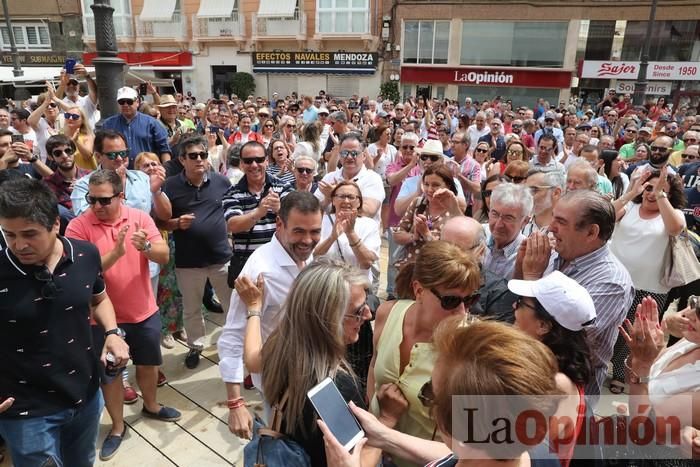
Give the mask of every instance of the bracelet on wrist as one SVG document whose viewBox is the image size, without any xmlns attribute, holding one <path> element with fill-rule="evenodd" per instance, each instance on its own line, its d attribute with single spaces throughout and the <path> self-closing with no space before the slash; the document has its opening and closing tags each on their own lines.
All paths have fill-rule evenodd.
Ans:
<svg viewBox="0 0 700 467">
<path fill-rule="evenodd" d="M 628 362 L 629 356 L 624 361 L 624 365 L 626 369 L 630 374 L 628 379 L 630 384 L 648 384 L 650 380 L 649 375 L 645 376 L 639 376 L 630 366 Z"/>
<path fill-rule="evenodd" d="M 363 240 L 359 239 L 357 241 L 353 243 L 349 243 L 349 245 L 351 248 L 355 248 L 356 247 L 362 243 L 362 241 Z"/>
<path fill-rule="evenodd" d="M 227 406 L 230 410 L 235 409 L 242 407 L 245 407 L 246 405 L 245 399 L 242 397 L 236 397 L 238 398 L 228 399 L 227 402 Z"/>
</svg>

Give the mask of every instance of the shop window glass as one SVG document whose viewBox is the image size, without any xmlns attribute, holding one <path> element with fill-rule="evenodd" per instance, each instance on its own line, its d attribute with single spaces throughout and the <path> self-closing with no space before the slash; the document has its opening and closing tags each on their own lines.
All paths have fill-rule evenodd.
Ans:
<svg viewBox="0 0 700 467">
<path fill-rule="evenodd" d="M 317 32 L 324 33 L 365 33 L 369 32 L 369 4 L 368 0 L 317 0 Z"/>
<path fill-rule="evenodd" d="M 464 65 L 499 66 L 563 67 L 564 53 L 568 30 L 568 22 L 545 22 L 463 21 L 462 41 L 460 63 Z"/>
<path fill-rule="evenodd" d="M 700 21 L 694 20 L 692 21 L 656 21 L 652 29 L 649 54 L 649 61 L 700 61 Z M 646 35 L 647 21 L 628 21 L 625 33 L 621 58 L 625 60 L 634 61 L 640 60 L 644 39 Z"/>
<path fill-rule="evenodd" d="M 404 28 L 403 63 L 436 64 L 447 64 L 450 24 L 448 21 L 405 21 Z"/>
</svg>

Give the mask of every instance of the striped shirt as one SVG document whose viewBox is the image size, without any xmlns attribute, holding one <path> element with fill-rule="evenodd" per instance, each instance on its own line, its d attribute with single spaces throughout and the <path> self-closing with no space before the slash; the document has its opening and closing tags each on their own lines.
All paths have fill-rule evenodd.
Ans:
<svg viewBox="0 0 700 467">
<path fill-rule="evenodd" d="M 292 189 L 291 185 L 286 183 L 279 179 L 266 175 L 265 185 L 261 194 L 249 192 L 247 177 L 242 177 L 238 184 L 231 186 L 222 199 L 224 214 L 226 221 L 235 216 L 246 214 L 258 208 L 261 200 L 271 191 L 276 192 L 282 200 Z M 257 221 L 251 230 L 234 234 L 234 253 L 244 253 L 249 254 L 259 247 L 269 242 L 276 231 L 276 214 L 268 210 L 267 214 Z"/>
<path fill-rule="evenodd" d="M 294 185 L 296 181 L 295 178 L 294 173 L 290 171 L 285 172 L 284 174 L 280 174 L 281 170 L 279 166 L 270 164 L 266 170 L 266 173 L 271 176 L 277 178 L 283 182 L 289 184 Z"/>
<path fill-rule="evenodd" d="M 594 369 L 594 380 L 589 382 L 585 389 L 585 395 L 590 396 L 598 396 L 607 374 L 607 366 L 613 354 L 613 349 L 618 336 L 618 328 L 624 320 L 633 300 L 635 293 L 631 278 L 627 270 L 611 252 L 607 244 L 598 249 L 575 259 L 564 266 L 564 261 L 554 251 L 547 273 L 558 269 L 567 276 L 575 280 L 588 291 L 594 303 L 597 315 L 595 325 L 587 331 L 587 335 Z"/>
<path fill-rule="evenodd" d="M 508 280 L 512 278 L 518 250 L 522 241 L 527 238 L 519 232 L 515 239 L 510 243 L 501 249 L 496 248 L 493 236 L 489 235 L 487 245 L 483 266 L 485 271 L 488 271 L 498 277 L 502 277 Z"/>
</svg>

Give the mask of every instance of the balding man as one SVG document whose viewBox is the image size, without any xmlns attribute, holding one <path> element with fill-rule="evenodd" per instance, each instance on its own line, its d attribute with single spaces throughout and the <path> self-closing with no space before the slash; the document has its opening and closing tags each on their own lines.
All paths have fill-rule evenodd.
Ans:
<svg viewBox="0 0 700 467">
<path fill-rule="evenodd" d="M 598 179 L 598 175 L 588 162 L 584 160 L 579 160 L 572 164 L 567 172 L 566 187 L 567 192 L 579 190 L 596 190 Z"/>
<path fill-rule="evenodd" d="M 691 189 L 695 187 L 700 187 L 700 145 L 689 145 L 683 152 L 683 163 L 679 168 L 679 173 L 683 178 L 683 187 Z"/>
<path fill-rule="evenodd" d="M 669 162 L 672 166 L 679 167 L 684 164 L 698 162 L 697 159 L 693 159 L 692 157 L 683 157 L 689 154 L 688 150 L 694 146 L 698 147 L 697 146 L 698 142 L 700 141 L 698 132 L 690 130 L 684 133 L 683 138 L 684 143 L 685 141 L 686 147 L 684 150 L 674 151 L 669 158 Z"/>
<path fill-rule="evenodd" d="M 514 315 L 513 304 L 517 298 L 507 287 L 507 281 L 501 276 L 492 273 L 486 269 L 482 269 L 482 285 L 479 291 L 480 297 L 479 304 L 470 309 L 471 314 L 510 323 L 514 323 Z M 486 233 L 482 225 L 473 218 L 464 216 L 456 216 L 446 221 L 441 232 L 441 239 L 455 244 L 475 255 L 481 264 L 486 248 Z"/>
<path fill-rule="evenodd" d="M 670 136 L 657 136 L 651 144 L 651 151 L 648 161 L 643 161 L 639 163 L 630 165 L 626 171 L 626 173 L 632 181 L 632 175 L 635 170 L 639 169 L 638 173 L 642 173 L 645 169 L 654 170 L 660 170 L 664 167 L 667 167 L 669 174 L 675 175 L 677 173 L 669 163 L 674 141 Z"/>
</svg>

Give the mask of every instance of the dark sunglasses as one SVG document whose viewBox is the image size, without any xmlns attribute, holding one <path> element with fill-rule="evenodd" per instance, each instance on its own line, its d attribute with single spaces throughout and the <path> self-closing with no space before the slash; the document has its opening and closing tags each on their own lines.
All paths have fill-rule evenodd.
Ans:
<svg viewBox="0 0 700 467">
<path fill-rule="evenodd" d="M 52 102 L 51 102 L 47 105 L 49 109 L 50 108 L 56 108 L 57 106 L 58 105 Z"/>
<path fill-rule="evenodd" d="M 34 272 L 35 279 L 43 283 L 40 293 L 41 293 L 42 298 L 50 300 L 56 298 L 59 293 L 63 290 L 55 283 L 53 274 L 45 267 L 41 269 Z"/>
<path fill-rule="evenodd" d="M 651 146 L 650 148 L 652 152 L 657 152 L 664 153 L 668 151 L 669 151 L 670 148 L 655 146 Z"/>
<path fill-rule="evenodd" d="M 411 150 L 415 149 L 415 146 L 411 145 L 403 145 L 402 144 L 401 149 L 407 150 Z"/>
<path fill-rule="evenodd" d="M 108 152 L 104 153 L 105 157 L 106 157 L 110 160 L 115 160 L 118 158 L 126 159 L 128 157 L 129 151 L 127 150 L 122 150 L 120 151 L 116 151 Z"/>
<path fill-rule="evenodd" d="M 64 118 L 67 120 L 74 120 L 76 121 L 80 119 L 81 117 L 81 115 L 80 114 L 76 114 L 65 112 L 64 114 Z"/>
<path fill-rule="evenodd" d="M 417 398 L 421 403 L 424 407 L 429 408 L 433 406 L 435 401 L 435 396 L 432 385 L 432 378 L 424 384 L 419 391 Z"/>
<path fill-rule="evenodd" d="M 299 167 L 294 168 L 301 174 L 307 174 L 311 175 L 313 173 L 313 169 L 309 168 Z"/>
<path fill-rule="evenodd" d="M 644 191 L 649 192 L 651 192 L 655 190 L 655 187 L 651 185 L 647 185 L 644 189 Z"/>
<path fill-rule="evenodd" d="M 133 105 L 134 101 L 133 99 L 121 99 L 117 101 L 119 105 L 129 105 L 129 106 Z"/>
<path fill-rule="evenodd" d="M 293 128 L 296 126 L 292 124 L 287 124 L 286 127 L 289 128 Z"/>
<path fill-rule="evenodd" d="M 107 206 L 111 204 L 113 199 L 119 197 L 121 193 L 117 193 L 109 197 L 96 197 L 86 194 L 85 197 L 86 202 L 90 205 L 94 205 L 98 203 L 102 206 Z"/>
<path fill-rule="evenodd" d="M 58 158 L 62 156 L 63 154 L 68 155 L 73 155 L 75 151 L 74 149 L 70 147 L 66 147 L 65 149 L 54 149 L 51 153 L 54 158 Z"/>
<path fill-rule="evenodd" d="M 680 156 L 684 159 L 694 160 L 697 159 L 698 156 L 694 155 L 696 154 L 688 154 L 684 153 Z"/>
<path fill-rule="evenodd" d="M 477 149 L 476 147 L 475 152 L 480 153 L 488 153 L 488 149 L 478 148 Z"/>
<path fill-rule="evenodd" d="M 527 177 L 514 176 L 510 176 L 506 175 L 505 177 L 509 182 L 517 184 L 524 182 L 527 178 Z"/>
<path fill-rule="evenodd" d="M 268 124 L 264 125 L 265 128 L 274 128 L 274 125 Z"/>
<path fill-rule="evenodd" d="M 251 158 L 241 158 L 241 162 L 242 162 L 249 165 L 255 162 L 258 164 L 262 164 L 266 161 L 266 157 L 255 157 Z"/>
<path fill-rule="evenodd" d="M 441 157 L 442 156 L 430 155 L 421 155 L 420 158 L 423 161 L 431 160 L 433 162 L 437 162 Z"/>
<path fill-rule="evenodd" d="M 203 161 L 204 160 L 208 159 L 208 153 L 203 151 L 199 152 L 196 152 L 186 153 L 186 156 L 191 160 L 196 160 L 200 157 Z"/>
<path fill-rule="evenodd" d="M 361 151 L 351 150 L 341 150 L 339 154 L 341 158 L 346 159 L 344 158 L 351 157 L 356 158 L 363 153 L 359 152 Z"/>
<path fill-rule="evenodd" d="M 464 297 L 456 296 L 443 296 L 438 293 L 434 288 L 429 289 L 440 301 L 441 307 L 446 310 L 450 310 L 454 309 L 458 307 L 460 303 L 464 304 L 465 308 L 468 308 L 478 301 L 480 297 L 480 293 L 476 293 Z"/>
</svg>

